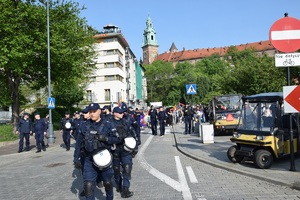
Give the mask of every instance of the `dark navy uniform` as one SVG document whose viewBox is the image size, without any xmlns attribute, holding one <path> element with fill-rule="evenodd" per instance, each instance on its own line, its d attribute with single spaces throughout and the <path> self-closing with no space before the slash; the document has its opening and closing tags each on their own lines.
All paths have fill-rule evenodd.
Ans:
<svg viewBox="0 0 300 200">
<path fill-rule="evenodd" d="M 106 150 L 110 151 L 113 144 L 120 143 L 121 140 L 111 131 L 111 127 L 109 122 L 102 119 L 97 122 L 90 119 L 83 123 L 78 136 L 77 141 L 75 152 L 79 152 L 78 151 L 79 144 L 83 144 L 83 147 L 85 156 L 83 168 L 83 173 L 84 187 L 85 195 L 87 200 L 95 200 L 94 191 L 97 181 L 97 177 L 101 176 L 106 193 L 106 200 L 113 200 L 113 186 L 112 182 L 113 174 L 112 164 L 104 168 L 100 168 L 96 166 L 93 157 L 95 155 L 102 150 Z M 76 167 L 80 161 L 79 157 L 80 153 L 74 153 L 74 163 Z M 99 105 L 94 103 L 89 105 L 89 110 L 96 110 L 101 109 Z"/>
<path fill-rule="evenodd" d="M 36 153 L 42 152 L 41 151 L 42 148 L 45 152 L 46 150 L 46 146 L 44 142 L 44 135 L 46 135 L 47 129 L 47 125 L 44 119 L 41 119 L 40 116 L 37 118 L 37 115 L 41 115 L 39 113 L 35 113 L 35 118 L 33 128 L 33 132 L 35 133 L 36 145 L 37 150 Z"/>
<path fill-rule="evenodd" d="M 76 140 L 79 130 L 81 122 L 82 119 L 80 118 L 77 118 L 73 119 L 74 128 L 73 129 L 73 133 L 72 134 L 75 140 Z M 78 114 L 77 112 L 76 114 Z"/>
<path fill-rule="evenodd" d="M 154 107 L 152 105 L 151 108 L 148 113 L 148 114 L 150 117 L 150 121 L 151 125 L 152 135 L 157 135 L 157 113 L 156 109 L 152 108 Z"/>
<path fill-rule="evenodd" d="M 192 109 L 189 105 L 189 103 L 186 103 L 188 104 L 184 106 L 183 109 L 184 120 L 185 126 L 185 133 L 183 134 L 187 134 L 187 133 L 191 134 L 191 123 L 193 114 L 193 110 Z"/>
<path fill-rule="evenodd" d="M 162 108 L 164 107 L 160 107 L 160 111 L 159 110 L 158 117 L 158 118 L 160 126 L 160 136 L 163 136 L 165 133 L 165 129 L 167 116 L 166 112 L 162 109 L 161 108 Z"/>
<path fill-rule="evenodd" d="M 19 148 L 18 153 L 22 152 L 23 151 L 24 141 L 24 137 L 25 139 L 25 144 L 26 146 L 25 151 L 29 151 L 30 149 L 30 133 L 32 133 L 32 122 L 30 118 L 28 113 L 24 113 L 24 114 L 23 118 L 21 118 L 16 128 L 16 132 L 19 133 L 19 140 L 20 138 L 19 144 Z"/>
<path fill-rule="evenodd" d="M 73 118 L 72 120 L 69 116 L 69 113 L 67 112 L 65 113 L 66 117 L 62 118 L 61 123 L 60 129 L 62 133 L 62 135 L 63 141 L 66 147 L 66 150 L 69 151 L 70 149 L 70 135 L 72 134 L 74 127 Z"/>
<path fill-rule="evenodd" d="M 134 149 L 128 149 L 124 148 L 125 143 L 124 139 L 129 137 L 133 138 L 136 140 L 136 136 L 135 131 L 133 126 L 133 122 L 137 122 L 128 114 L 127 114 L 123 116 L 123 118 L 118 120 L 114 118 L 111 122 L 112 127 L 117 133 L 124 140 L 116 145 L 116 149 L 113 152 L 113 161 L 114 177 L 115 179 L 117 192 L 121 192 L 121 197 L 126 198 L 133 196 L 133 192 L 129 191 L 130 185 L 132 167 L 133 163 L 132 161 L 133 155 L 137 154 L 137 146 L 135 141 Z M 116 106 L 112 112 L 122 114 L 123 110 Z"/>
</svg>

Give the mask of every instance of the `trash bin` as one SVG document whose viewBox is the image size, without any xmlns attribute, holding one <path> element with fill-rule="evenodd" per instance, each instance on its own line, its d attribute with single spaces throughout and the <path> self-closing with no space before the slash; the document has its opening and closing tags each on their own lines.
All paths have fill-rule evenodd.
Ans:
<svg viewBox="0 0 300 200">
<path fill-rule="evenodd" d="M 201 132 L 200 135 L 202 143 L 214 143 L 214 131 L 213 124 L 202 123 L 201 126 L 201 131 L 198 132 Z"/>
</svg>

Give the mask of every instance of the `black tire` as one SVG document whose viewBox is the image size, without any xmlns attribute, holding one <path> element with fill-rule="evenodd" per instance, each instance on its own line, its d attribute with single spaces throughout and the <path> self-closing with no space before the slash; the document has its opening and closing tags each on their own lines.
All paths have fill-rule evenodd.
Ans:
<svg viewBox="0 0 300 200">
<path fill-rule="evenodd" d="M 231 146 L 228 150 L 227 153 L 227 157 L 230 158 L 228 159 L 234 163 L 239 163 L 245 158 L 242 156 L 236 156 L 236 151 L 238 148 L 238 146 L 234 145 L 235 146 Z"/>
<path fill-rule="evenodd" d="M 254 162 L 258 168 L 262 169 L 266 169 L 270 168 L 273 163 L 273 157 L 271 153 L 272 152 L 266 151 L 268 150 L 260 149 L 262 150 L 257 150 L 254 154 Z"/>
</svg>

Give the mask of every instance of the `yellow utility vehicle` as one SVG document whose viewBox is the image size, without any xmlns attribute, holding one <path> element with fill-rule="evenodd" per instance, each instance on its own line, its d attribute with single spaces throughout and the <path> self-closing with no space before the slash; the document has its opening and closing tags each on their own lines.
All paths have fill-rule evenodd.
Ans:
<svg viewBox="0 0 300 200">
<path fill-rule="evenodd" d="M 242 97 L 243 106 L 242 107 L 241 114 L 237 128 L 237 131 L 230 140 L 236 144 L 228 149 L 227 154 L 228 157 L 232 162 L 237 163 L 241 162 L 244 158 L 248 158 L 248 160 L 252 160 L 258 168 L 265 169 L 271 167 L 274 160 L 290 155 L 290 142 L 291 138 L 290 119 L 290 115 L 284 113 L 283 102 L 283 94 L 280 92 L 273 92 L 271 93 L 264 93 Z M 300 132 L 299 121 L 299 114 L 297 113 L 291 116 L 292 121 L 293 141 L 294 153 L 297 153 L 299 149 L 299 136 Z"/>
<path fill-rule="evenodd" d="M 240 114 L 241 106 L 242 105 L 241 100 L 242 95 L 240 94 L 228 94 L 226 95 L 216 96 L 210 101 L 209 106 L 209 118 L 210 124 L 214 124 L 214 131 L 215 135 L 219 135 L 223 133 L 234 132 L 236 129 L 238 122 L 238 118 Z"/>
</svg>

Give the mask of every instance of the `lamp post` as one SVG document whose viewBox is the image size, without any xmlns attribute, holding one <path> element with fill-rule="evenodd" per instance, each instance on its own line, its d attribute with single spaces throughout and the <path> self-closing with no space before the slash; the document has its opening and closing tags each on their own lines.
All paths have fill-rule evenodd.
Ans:
<svg viewBox="0 0 300 200">
<path fill-rule="evenodd" d="M 47 45 L 48 63 L 48 98 L 52 97 L 51 96 L 51 74 L 50 57 L 50 36 L 49 15 L 49 0 L 47 0 L 47 34 Z M 55 143 L 54 133 L 53 130 L 52 115 L 52 111 L 53 110 L 49 109 L 49 127 L 48 125 L 49 130 L 48 143 L 52 144 Z"/>
</svg>

